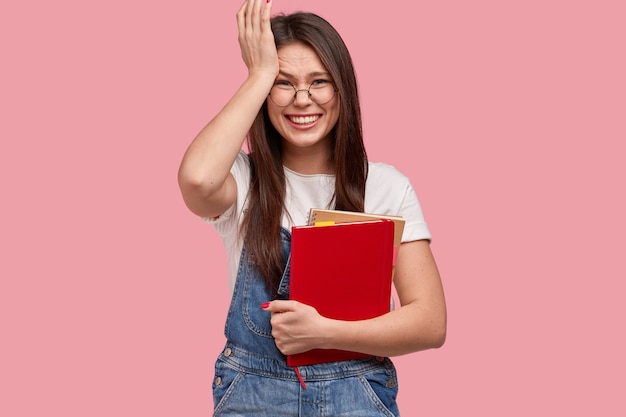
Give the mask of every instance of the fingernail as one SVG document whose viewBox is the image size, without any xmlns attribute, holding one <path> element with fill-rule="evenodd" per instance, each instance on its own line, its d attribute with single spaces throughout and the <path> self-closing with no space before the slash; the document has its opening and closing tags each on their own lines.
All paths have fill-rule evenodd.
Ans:
<svg viewBox="0 0 626 417">
<path fill-rule="evenodd" d="M 261 308 L 264 309 L 268 308 L 270 306 L 270 302 L 264 302 L 266 303 L 261 304 Z"/>
</svg>

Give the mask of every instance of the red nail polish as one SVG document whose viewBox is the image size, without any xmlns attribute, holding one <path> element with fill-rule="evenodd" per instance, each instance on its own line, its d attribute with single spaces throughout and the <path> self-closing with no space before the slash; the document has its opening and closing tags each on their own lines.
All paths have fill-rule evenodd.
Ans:
<svg viewBox="0 0 626 417">
<path fill-rule="evenodd" d="M 264 309 L 268 308 L 270 304 L 270 302 L 266 302 L 262 304 L 261 303 L 261 308 Z"/>
</svg>

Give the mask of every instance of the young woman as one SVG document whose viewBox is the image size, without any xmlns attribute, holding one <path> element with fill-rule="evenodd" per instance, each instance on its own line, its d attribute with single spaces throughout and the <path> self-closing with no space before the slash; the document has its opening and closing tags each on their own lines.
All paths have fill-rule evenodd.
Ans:
<svg viewBox="0 0 626 417">
<path fill-rule="evenodd" d="M 446 309 L 440 277 L 429 246 L 430 235 L 415 194 L 407 178 L 389 165 L 367 162 L 363 141 L 357 84 L 351 58 L 342 39 L 329 23 L 314 14 L 300 13 L 271 17 L 271 2 L 246 0 L 237 13 L 240 49 L 249 74 L 233 97 L 196 137 L 185 154 L 179 170 L 179 183 L 185 203 L 192 212 L 212 223 L 223 239 L 229 258 L 230 273 L 229 282 L 233 295 L 225 329 L 227 344 L 217 361 L 213 386 L 215 416 L 397 416 L 397 385 L 395 369 L 388 357 L 442 346 L 446 332 Z M 338 321 L 321 316 L 313 307 L 288 299 L 289 270 L 286 266 L 289 252 L 291 226 L 305 224 L 311 207 L 403 216 L 407 223 L 396 261 L 394 283 L 401 306 L 379 317 L 360 321 Z M 369 354 L 369 358 L 290 368 L 284 357 L 316 348 L 349 350 Z M 247 137 L 249 154 L 241 150 Z"/>
</svg>

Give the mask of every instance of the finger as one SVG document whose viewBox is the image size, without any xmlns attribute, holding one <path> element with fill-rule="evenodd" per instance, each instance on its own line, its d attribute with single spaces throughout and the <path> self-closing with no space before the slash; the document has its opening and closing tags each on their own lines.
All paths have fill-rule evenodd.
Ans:
<svg viewBox="0 0 626 417">
<path fill-rule="evenodd" d="M 271 30 L 270 22 L 271 16 L 271 10 L 273 2 L 272 0 L 266 0 L 266 3 L 264 7 L 261 20 L 262 20 L 262 29 L 266 29 Z"/>
<path fill-rule="evenodd" d="M 254 5 L 252 13 L 252 21 L 254 28 L 260 31 L 262 28 L 262 20 L 264 19 L 265 11 L 263 10 L 263 6 L 266 2 L 266 0 L 254 0 Z"/>
<path fill-rule="evenodd" d="M 283 313 L 293 311 L 297 308 L 297 302 L 293 300 L 275 300 L 267 303 L 264 303 L 261 307 L 266 311 L 273 313 Z"/>
<path fill-rule="evenodd" d="M 238 11 L 238 14 L 244 14 L 247 7 L 248 1 L 249 0 L 244 0 L 241 5 Z"/>
<path fill-rule="evenodd" d="M 263 7 L 264 1 L 265 0 L 253 0 L 253 16 L 256 18 L 260 16 L 261 16 L 261 12 Z"/>
<path fill-rule="evenodd" d="M 248 13 L 247 12 L 249 5 L 249 0 L 244 0 L 242 4 L 237 13 L 237 20 L 240 36 L 245 32 L 246 26 L 246 21 Z"/>
<path fill-rule="evenodd" d="M 264 13 L 268 16 L 270 15 L 273 3 L 273 1 L 271 0 L 266 0 L 266 2 L 264 6 Z"/>
<path fill-rule="evenodd" d="M 245 18 L 248 1 L 247 0 L 242 3 L 242 4 L 236 15 L 238 27 L 240 35 L 242 34 L 245 28 Z"/>
<path fill-rule="evenodd" d="M 248 29 L 253 29 L 254 27 L 256 13 L 255 12 L 258 8 L 257 2 L 258 4 L 260 0 L 248 0 L 247 8 L 246 13 L 246 24 Z M 260 10 L 257 12 L 260 13 Z"/>
</svg>

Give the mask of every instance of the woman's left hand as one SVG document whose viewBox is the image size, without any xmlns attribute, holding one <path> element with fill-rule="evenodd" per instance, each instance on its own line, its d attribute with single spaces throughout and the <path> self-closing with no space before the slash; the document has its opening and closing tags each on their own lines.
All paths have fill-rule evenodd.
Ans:
<svg viewBox="0 0 626 417">
<path fill-rule="evenodd" d="M 328 319 L 320 315 L 314 307 L 292 300 L 273 300 L 264 310 L 272 314 L 271 318 L 272 332 L 277 347 L 283 354 L 288 355 L 300 353 L 308 351 L 312 349 L 322 347 L 323 340 L 325 335 L 323 330 L 324 324 Z"/>
</svg>

